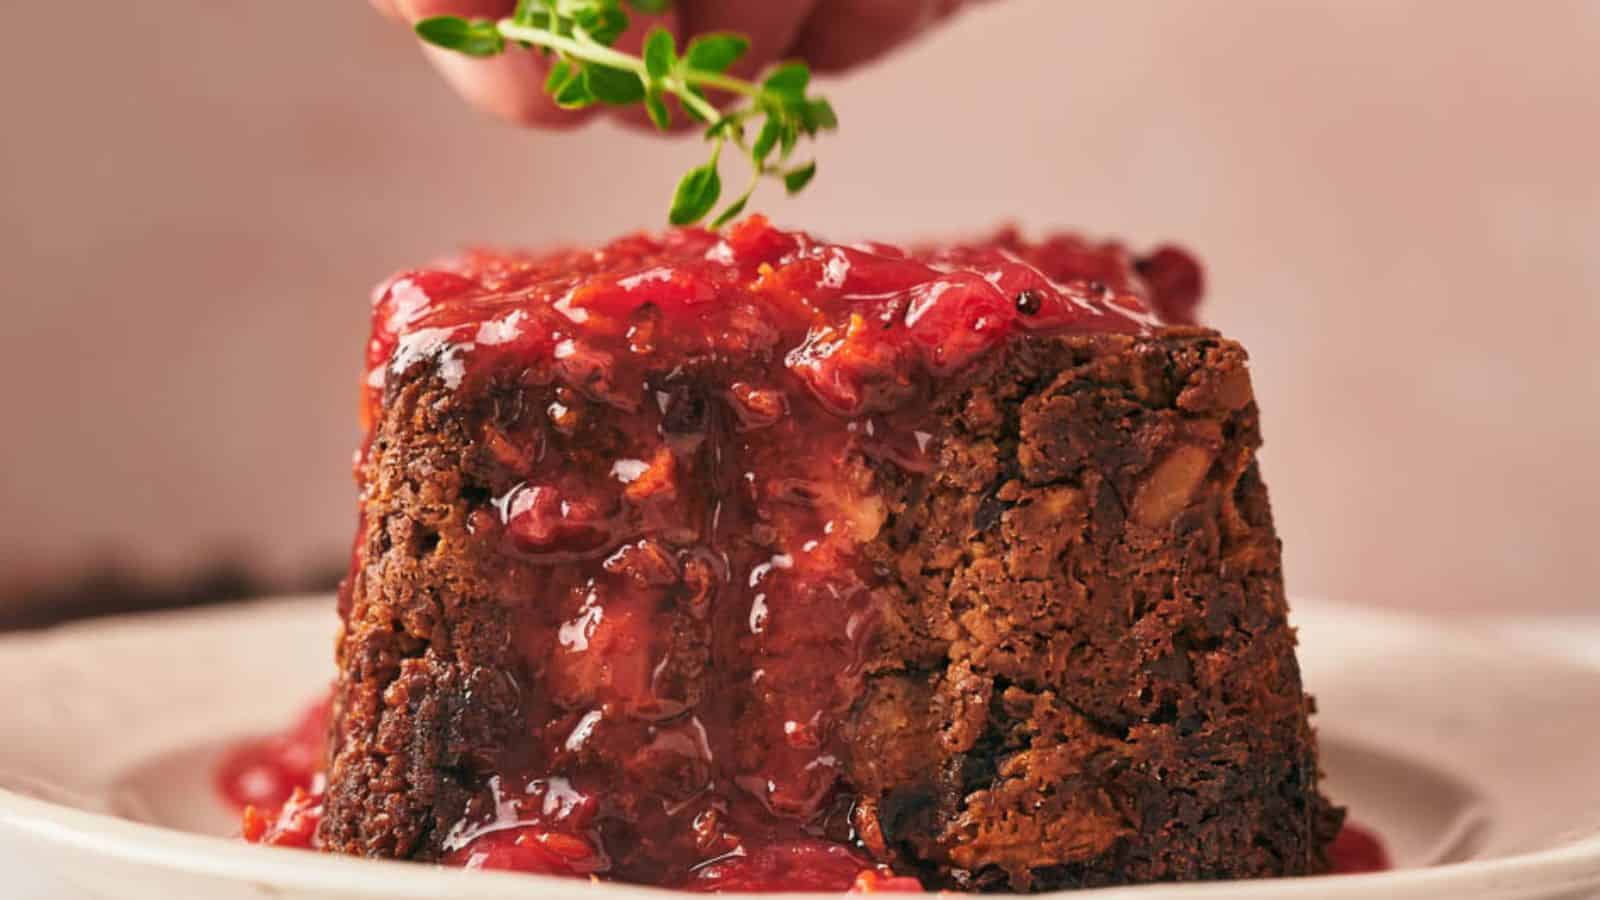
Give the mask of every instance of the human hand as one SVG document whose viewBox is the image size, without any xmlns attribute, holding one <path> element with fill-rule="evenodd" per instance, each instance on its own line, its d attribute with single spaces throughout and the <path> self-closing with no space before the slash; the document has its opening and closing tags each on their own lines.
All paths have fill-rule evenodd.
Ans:
<svg viewBox="0 0 1600 900">
<path fill-rule="evenodd" d="M 647 30 L 660 23 L 681 38 L 713 31 L 734 31 L 749 37 L 751 49 L 732 69 L 736 74 L 753 75 L 779 59 L 801 58 L 815 71 L 839 71 L 877 58 L 974 0 L 677 0 L 664 16 L 633 14 L 631 29 L 616 46 L 636 53 Z M 596 113 L 607 114 L 599 107 L 565 111 L 554 104 L 542 87 L 550 64 L 541 54 L 517 53 L 477 59 L 426 45 L 425 52 L 451 85 L 473 105 L 509 121 L 540 127 L 564 127 L 578 124 Z M 409 24 L 438 14 L 494 19 L 511 14 L 515 0 L 370 0 L 381 12 Z M 645 122 L 637 108 L 608 112 L 627 120 Z"/>
</svg>

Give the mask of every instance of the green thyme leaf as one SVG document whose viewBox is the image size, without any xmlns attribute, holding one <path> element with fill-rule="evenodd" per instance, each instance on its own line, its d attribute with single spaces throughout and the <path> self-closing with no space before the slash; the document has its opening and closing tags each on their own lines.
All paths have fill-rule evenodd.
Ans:
<svg viewBox="0 0 1600 900">
<path fill-rule="evenodd" d="M 559 93 L 562 88 L 574 74 L 572 65 L 565 60 L 558 60 L 552 67 L 545 80 L 544 89 L 547 93 L 553 96 Z"/>
<path fill-rule="evenodd" d="M 703 135 L 708 140 L 731 137 L 736 140 L 742 139 L 743 133 L 743 123 L 745 116 L 741 110 L 736 112 L 723 115 L 705 129 Z"/>
<path fill-rule="evenodd" d="M 690 68 L 701 71 L 720 73 L 725 71 L 749 49 L 749 40 L 741 35 L 723 32 L 719 32 L 694 37 L 685 49 L 684 59 Z"/>
<path fill-rule="evenodd" d="M 784 100 L 803 101 L 806 88 L 809 83 L 810 75 L 809 69 L 804 63 L 790 62 L 781 65 L 769 73 L 762 82 L 763 89 L 769 93 Z"/>
<path fill-rule="evenodd" d="M 644 101 L 649 118 L 659 130 L 665 131 L 670 128 L 671 121 L 669 112 L 660 89 L 652 85 L 647 91 Z"/>
<path fill-rule="evenodd" d="M 574 24 L 597 43 L 610 47 L 627 30 L 629 19 L 626 13 L 619 8 L 612 6 L 601 6 L 596 8 L 576 13 L 573 18 Z"/>
<path fill-rule="evenodd" d="M 808 96 L 812 74 L 803 62 L 788 62 L 770 69 L 758 84 L 727 73 L 750 49 L 747 36 L 719 32 L 694 36 L 680 49 L 671 31 L 657 25 L 648 32 L 639 56 L 618 51 L 614 45 L 630 26 L 630 12 L 659 13 L 669 8 L 670 0 L 516 0 L 512 14 L 498 22 L 451 17 L 428 18 L 416 26 L 418 36 L 429 43 L 475 56 L 487 56 L 506 51 L 507 43 L 542 54 L 552 63 L 543 88 L 560 107 L 574 109 L 601 103 L 620 106 L 642 104 L 654 126 L 666 130 L 673 124 L 668 95 L 675 97 L 682 113 L 706 125 L 703 137 L 714 144 L 710 161 L 688 172 L 679 182 L 668 218 L 678 225 L 700 222 L 716 210 L 723 191 L 718 167 L 721 151 L 730 143 L 737 147 L 753 169 L 749 188 L 714 217 L 711 227 L 718 227 L 743 213 L 765 177 L 781 179 L 791 194 L 804 188 L 815 175 L 815 162 L 793 167 L 789 161 L 800 140 L 837 127 L 837 115 L 825 99 Z M 706 91 L 714 91 L 723 102 L 712 102 Z M 754 142 L 747 145 L 750 127 L 756 127 Z"/>
<path fill-rule="evenodd" d="M 780 128 L 780 156 L 783 160 L 788 158 L 796 146 L 799 134 L 798 129 L 792 122 L 783 121 Z"/>
<path fill-rule="evenodd" d="M 813 99 L 806 101 L 802 109 L 802 120 L 805 124 L 808 132 L 812 134 L 819 130 L 831 130 L 837 127 L 838 121 L 835 113 L 829 102 L 824 99 Z"/>
<path fill-rule="evenodd" d="M 693 118 L 697 121 L 704 123 L 709 121 L 696 107 L 694 104 L 686 104 L 683 109 Z M 709 102 L 703 90 L 694 86 L 689 86 L 683 93 L 705 102 L 709 106 Z"/>
<path fill-rule="evenodd" d="M 650 79 L 659 80 L 668 77 L 676 63 L 675 43 L 671 32 L 660 26 L 656 26 L 647 35 L 643 49 L 643 60 Z"/>
<path fill-rule="evenodd" d="M 549 0 L 520 0 L 511 18 L 514 24 L 538 28 L 547 28 L 551 25 L 554 15 Z"/>
<path fill-rule="evenodd" d="M 415 25 L 415 32 L 423 40 L 434 45 L 476 57 L 486 57 L 496 55 L 504 50 L 504 40 L 498 31 L 494 22 L 486 20 L 470 20 L 452 16 L 441 16 L 422 20 Z"/>
<path fill-rule="evenodd" d="M 578 109 L 593 105 L 598 98 L 590 91 L 586 67 L 576 69 L 552 96 L 555 103 L 563 109 Z"/>
<path fill-rule="evenodd" d="M 644 99 L 646 93 L 644 84 L 637 75 L 631 72 L 597 64 L 590 64 L 584 68 L 584 75 L 589 93 L 599 101 L 612 105 L 625 106 L 637 103 Z"/>
<path fill-rule="evenodd" d="M 782 123 L 775 117 L 767 117 L 750 151 L 751 157 L 758 165 L 764 162 L 778 142 L 782 131 Z"/>
<path fill-rule="evenodd" d="M 816 171 L 816 163 L 812 161 L 802 166 L 786 172 L 783 177 L 786 190 L 791 195 L 799 192 L 812 180 Z"/>
<path fill-rule="evenodd" d="M 711 162 L 690 170 L 678 184 L 668 219 L 672 224 L 681 226 L 695 223 L 704 218 L 715 205 L 720 196 L 721 184 L 716 161 L 715 157 Z"/>
<path fill-rule="evenodd" d="M 714 230 L 719 228 L 731 221 L 743 212 L 746 207 L 751 196 L 751 192 L 747 192 L 716 217 L 709 227 Z"/>
</svg>

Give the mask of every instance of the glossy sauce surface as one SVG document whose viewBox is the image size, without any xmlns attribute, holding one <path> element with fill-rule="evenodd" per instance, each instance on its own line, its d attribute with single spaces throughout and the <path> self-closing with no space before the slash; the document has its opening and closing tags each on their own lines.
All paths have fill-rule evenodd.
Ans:
<svg viewBox="0 0 1600 900">
<path fill-rule="evenodd" d="M 1335 874 L 1362 874 L 1389 870 L 1392 866 L 1387 850 L 1377 833 L 1356 823 L 1347 822 L 1342 829 L 1329 849 L 1331 871 Z"/>
<path fill-rule="evenodd" d="M 213 776 L 218 791 L 225 801 L 236 808 L 277 809 L 289 800 L 296 789 L 310 789 L 313 780 L 324 764 L 324 748 L 329 722 L 331 699 L 324 697 L 307 708 L 293 727 L 281 733 L 238 743 L 230 747 L 219 762 Z"/>
<path fill-rule="evenodd" d="M 921 473 L 931 469 L 938 435 L 928 402 L 933 385 L 1021 333 L 1145 332 L 1162 322 L 1189 323 L 1200 291 L 1199 267 L 1178 250 L 1137 260 L 1119 246 L 1063 237 L 1030 244 L 1009 231 L 979 243 L 906 252 L 879 244 L 832 245 L 753 217 L 718 235 L 695 229 L 626 238 L 596 250 L 539 256 L 475 253 L 445 267 L 399 274 L 375 295 L 362 411 L 369 434 L 382 413 L 386 381 L 424 365 L 448 388 L 473 397 L 506 396 L 481 437 L 505 484 L 469 515 L 469 528 L 508 560 L 504 596 L 526 596 L 514 615 L 524 736 L 500 754 L 476 804 L 444 839 L 444 862 L 716 890 L 892 890 L 916 885 L 872 864 L 858 844 L 842 774 L 839 722 L 858 697 L 877 615 L 873 594 L 889 580 L 858 552 L 887 518 L 862 458 Z M 316 798 L 302 795 L 260 835 L 296 841 Z"/>
<path fill-rule="evenodd" d="M 631 390 L 642 367 L 659 366 L 662 359 L 712 353 L 761 357 L 794 375 L 825 408 L 846 418 L 890 407 L 909 376 L 952 373 L 1017 332 L 1142 332 L 1159 323 L 1192 324 L 1203 286 L 1200 268 L 1185 252 L 1167 246 L 1137 258 L 1118 243 L 1096 243 L 1065 234 L 1034 243 L 1007 229 L 979 242 L 904 250 L 880 243 L 835 244 L 775 227 L 756 215 L 718 234 L 696 229 L 624 237 L 599 249 L 542 254 L 474 252 L 442 267 L 400 273 L 380 287 L 374 298 L 363 415 L 369 425 L 376 416 L 386 375 L 428 358 L 451 384 L 511 360 L 555 364 L 557 374 L 625 406 L 639 402 Z"/>
<path fill-rule="evenodd" d="M 316 848 L 315 832 L 321 816 L 321 776 L 304 766 L 308 758 L 320 758 L 330 707 L 327 697 L 312 703 L 296 724 L 281 734 L 241 742 L 225 754 L 215 773 L 219 796 L 242 811 L 242 837 L 251 842 L 283 847 Z M 803 841 L 767 846 L 745 856 L 727 858 L 701 868 L 685 888 L 704 891 L 850 890 L 857 893 L 921 891 L 915 879 L 885 873 L 839 842 Z M 575 876 L 595 864 L 589 844 L 548 830 L 511 827 L 485 834 L 447 857 L 446 864 Z M 1348 821 L 1329 849 L 1332 874 L 1359 874 L 1386 871 L 1393 867 L 1386 848 L 1376 831 Z M 584 801 L 585 797 L 557 797 L 557 802 Z M 257 770 L 267 769 L 272 775 L 264 779 Z"/>
</svg>

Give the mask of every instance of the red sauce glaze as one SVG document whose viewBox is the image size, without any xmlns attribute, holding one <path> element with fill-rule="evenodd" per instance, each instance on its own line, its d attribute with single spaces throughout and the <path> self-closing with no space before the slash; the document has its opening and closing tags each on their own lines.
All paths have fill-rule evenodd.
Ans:
<svg viewBox="0 0 1600 900">
<path fill-rule="evenodd" d="M 762 846 L 744 854 L 721 859 L 703 865 L 683 887 L 691 891 L 720 892 L 833 891 L 857 893 L 919 893 L 923 890 L 917 879 L 895 875 L 841 844 L 817 840 L 798 840 L 785 843 Z"/>
<path fill-rule="evenodd" d="M 296 787 L 274 816 L 252 805 L 245 807 L 242 816 L 241 836 L 248 842 L 274 846 L 313 849 L 319 848 L 316 832 L 323 815 L 321 776 L 318 775 L 309 789 Z"/>
<path fill-rule="evenodd" d="M 330 710 L 330 698 L 323 698 L 306 709 L 294 726 L 280 734 L 241 742 L 225 753 L 213 775 L 217 789 L 226 802 L 241 810 L 252 806 L 262 809 L 277 809 L 289 800 L 296 789 L 310 789 L 314 776 L 321 770 Z"/>
<path fill-rule="evenodd" d="M 322 815 L 322 776 L 305 766 L 306 759 L 319 759 L 330 710 L 328 698 L 313 703 L 293 727 L 280 735 L 244 742 L 228 753 L 219 765 L 215 781 L 224 800 L 242 808 L 242 837 L 249 842 L 275 846 L 316 849 L 316 829 Z M 743 848 L 700 865 L 679 887 L 696 892 L 844 891 L 850 893 L 921 893 L 923 888 L 915 878 L 896 875 L 841 842 L 802 839 Z M 579 834 L 514 823 L 527 819 L 519 799 L 506 797 L 495 779 L 494 790 L 506 827 L 487 829 L 448 854 L 441 862 L 447 865 L 576 877 L 602 874 L 608 861 L 596 845 Z M 1375 831 L 1347 822 L 1329 849 L 1332 874 L 1357 874 L 1387 871 L 1393 864 Z M 552 780 L 524 794 L 537 800 L 540 811 L 561 810 L 552 820 L 570 816 L 591 823 L 597 798 L 573 792 L 569 785 Z"/>
<path fill-rule="evenodd" d="M 402 273 L 377 292 L 368 362 L 365 421 L 376 421 L 388 375 L 425 363 L 451 387 L 476 391 L 511 373 L 525 383 L 558 386 L 556 402 L 523 431 L 485 434 L 484 442 L 522 481 L 473 515 L 476 533 L 496 532 L 507 556 L 543 567 L 518 629 L 529 739 L 499 762 L 482 809 L 446 838 L 449 861 L 690 887 L 799 885 L 801 870 L 818 873 L 803 886 L 842 890 L 871 865 L 850 848 L 849 802 L 837 789 L 841 766 L 834 725 L 857 696 L 875 612 L 870 593 L 883 579 L 856 551 L 884 520 L 879 500 L 839 474 L 856 447 L 908 469 L 929 469 L 928 381 L 957 371 L 1018 333 L 1145 332 L 1159 323 L 1151 308 L 1191 313 L 1200 289 L 1197 265 L 1176 250 L 1137 260 L 1121 247 L 1063 236 L 1032 244 L 1009 231 L 975 244 L 905 251 L 879 244 L 834 245 L 753 217 L 718 235 L 697 229 L 628 237 L 596 250 L 538 256 L 475 253 L 445 268 Z M 591 453 L 579 423 L 581 405 L 607 406 L 608 448 Z M 709 645 L 718 685 L 688 684 L 680 655 Z M 560 465 L 539 465 L 543 453 L 559 445 Z M 660 373 L 697 366 L 678 380 Z"/>
<path fill-rule="evenodd" d="M 1168 247 L 1138 258 L 1117 243 L 1096 243 L 1065 235 L 1030 243 L 1010 229 L 976 243 L 903 250 L 877 243 L 834 244 L 775 227 L 753 215 L 720 235 L 695 228 L 623 238 L 596 250 L 542 254 L 473 252 L 445 267 L 405 272 L 389 280 L 374 296 L 362 420 L 369 428 L 379 409 L 385 373 L 433 356 L 447 380 L 458 381 L 510 359 L 555 361 L 559 376 L 591 377 L 593 391 L 627 404 L 638 400 L 619 389 L 636 384 L 636 366 L 670 356 L 721 350 L 734 354 L 775 354 L 827 409 L 847 416 L 892 407 L 893 390 L 918 373 L 951 373 L 1016 332 L 1144 332 L 1157 323 L 1192 324 L 1203 286 L 1199 265 L 1183 251 Z"/>
<path fill-rule="evenodd" d="M 1175 249 L 1138 259 L 1119 246 L 1061 236 L 1033 244 L 1008 231 L 980 243 L 905 251 L 878 244 L 833 245 L 752 217 L 719 234 L 693 229 L 623 238 L 597 250 L 540 255 L 473 253 L 445 267 L 401 273 L 375 294 L 362 409 L 369 443 L 390 375 L 425 364 L 451 389 L 556 397 L 547 409 L 486 424 L 482 442 L 515 485 L 470 513 L 470 524 L 508 557 L 506 596 L 527 595 L 513 634 L 527 671 L 518 673 L 527 738 L 497 760 L 474 810 L 444 838 L 445 863 L 716 890 L 899 891 L 917 884 L 878 867 L 858 848 L 840 778 L 837 719 L 857 698 L 876 612 L 871 593 L 886 579 L 857 552 L 885 519 L 880 499 L 841 473 L 857 450 L 913 471 L 931 468 L 928 387 L 1020 333 L 1146 332 L 1161 322 L 1190 322 L 1201 286 L 1198 266 Z M 247 833 L 290 843 L 317 808 L 314 795 L 297 796 L 275 823 L 247 822 Z M 605 407 L 603 448 L 582 427 L 594 407 Z"/>
<path fill-rule="evenodd" d="M 1329 849 L 1332 872 L 1336 874 L 1356 874 L 1386 871 L 1392 867 L 1387 851 L 1376 834 L 1370 830 L 1358 825 L 1347 823 L 1342 829 Z"/>
</svg>

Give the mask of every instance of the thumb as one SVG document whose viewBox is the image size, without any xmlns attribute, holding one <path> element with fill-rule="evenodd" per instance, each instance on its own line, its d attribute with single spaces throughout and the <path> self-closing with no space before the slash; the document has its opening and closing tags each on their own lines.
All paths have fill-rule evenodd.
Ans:
<svg viewBox="0 0 1600 900">
<path fill-rule="evenodd" d="M 440 48 L 424 45 L 424 52 L 434 66 L 449 84 L 473 106 L 512 123 L 544 127 L 572 127 L 586 120 L 590 110 L 562 110 L 544 93 L 543 86 L 550 64 L 540 53 L 509 52 L 488 58 L 476 58 Z M 454 15 L 472 18 L 500 18 L 511 14 L 515 7 L 515 0 L 378 0 L 390 4 L 401 18 L 411 23 L 434 16 Z"/>
<path fill-rule="evenodd" d="M 375 0 L 390 5 L 400 16 L 412 22 L 433 16 L 452 15 L 474 18 L 497 18 L 510 15 L 516 6 L 514 0 Z"/>
</svg>

